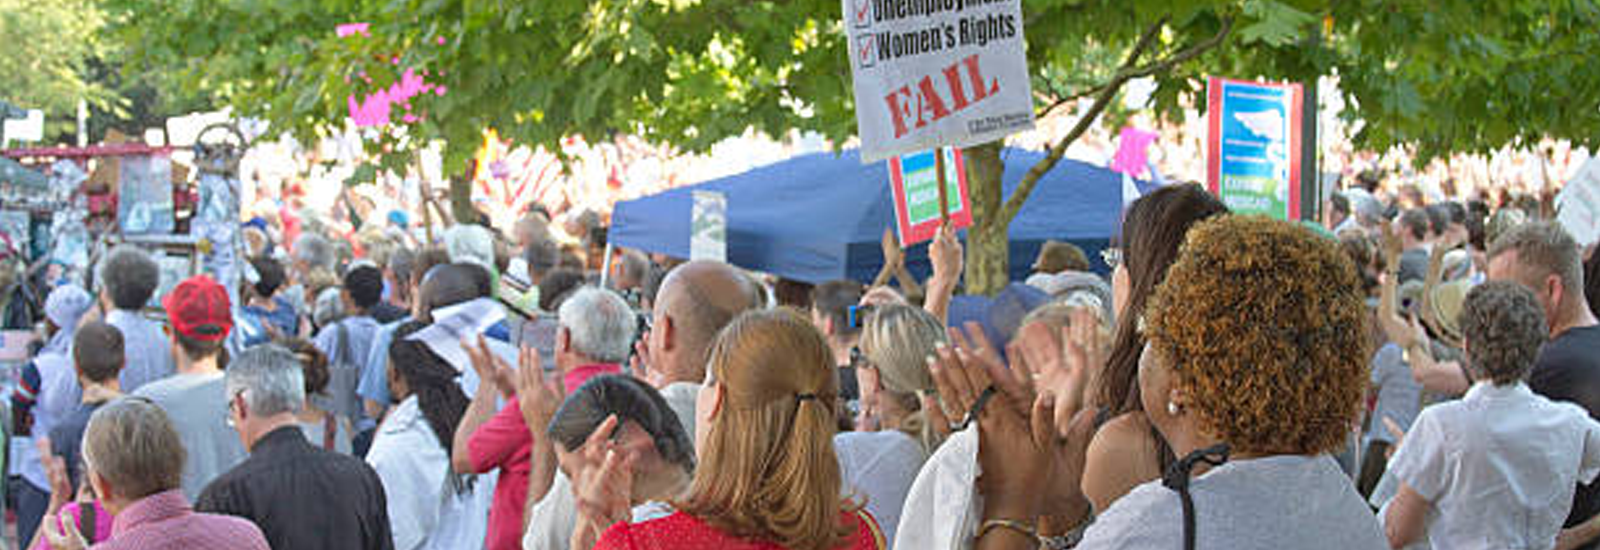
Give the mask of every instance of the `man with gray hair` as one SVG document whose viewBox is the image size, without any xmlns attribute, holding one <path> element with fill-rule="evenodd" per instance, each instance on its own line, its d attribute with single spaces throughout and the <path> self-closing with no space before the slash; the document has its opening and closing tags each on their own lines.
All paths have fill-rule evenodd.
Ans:
<svg viewBox="0 0 1600 550">
<path fill-rule="evenodd" d="M 274 548 L 317 549 L 392 549 L 385 493 L 376 472 L 362 460 L 311 445 L 295 417 L 305 404 L 303 370 L 293 353 L 274 343 L 251 348 L 229 363 L 225 378 L 230 421 L 251 457 L 207 486 L 196 503 L 197 510 L 252 519 Z"/>
<path fill-rule="evenodd" d="M 138 311 L 147 305 L 160 284 L 159 266 L 144 250 L 128 245 L 123 245 L 112 249 L 99 266 L 99 277 L 101 284 L 99 299 L 105 312 L 105 322 L 117 328 L 124 335 L 124 354 L 128 363 L 119 376 L 119 382 L 123 391 L 131 393 L 146 384 L 170 376 L 174 370 L 174 360 L 169 348 L 169 339 L 159 323 L 144 318 Z"/>
<path fill-rule="evenodd" d="M 535 438 L 528 426 L 540 426 L 541 433 L 554 411 L 554 404 L 542 410 L 543 418 L 525 420 L 508 367 L 495 368 L 502 373 L 480 372 L 495 367 L 475 364 L 484 380 L 478 386 L 475 395 L 456 432 L 451 462 L 457 474 L 476 474 L 501 469 L 490 517 L 488 549 L 519 548 L 526 503 L 539 501 L 552 486 L 556 461 L 553 448 L 547 438 Z M 555 361 L 565 391 L 574 390 L 592 377 L 621 372 L 621 363 L 626 360 L 635 335 L 638 319 L 625 301 L 613 291 L 584 286 L 573 292 L 559 308 Z M 496 398 L 502 394 L 509 398 L 506 406 L 494 413 Z M 526 362 L 521 368 L 539 368 L 537 361 Z"/>
<path fill-rule="evenodd" d="M 1505 231 L 1490 245 L 1488 279 L 1517 282 L 1532 291 L 1545 314 L 1549 340 L 1542 348 L 1526 383 L 1533 391 L 1551 400 L 1571 402 L 1584 407 L 1592 418 L 1600 420 L 1600 323 L 1589 307 L 1585 294 L 1582 267 L 1582 251 L 1573 238 L 1555 222 L 1539 222 L 1520 225 Z M 1595 542 L 1600 536 L 1600 484 L 1579 485 L 1565 527 L 1584 527 L 1580 539 L 1590 542 L 1581 548 L 1595 549 L 1600 546 Z"/>
</svg>

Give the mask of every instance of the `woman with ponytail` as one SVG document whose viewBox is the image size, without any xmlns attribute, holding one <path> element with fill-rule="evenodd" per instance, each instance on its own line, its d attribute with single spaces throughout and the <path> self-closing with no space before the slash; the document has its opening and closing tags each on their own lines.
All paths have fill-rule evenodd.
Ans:
<svg viewBox="0 0 1600 550">
<path fill-rule="evenodd" d="M 773 550 L 870 550 L 884 548 L 875 520 L 851 500 L 841 496 L 841 478 L 833 447 L 838 384 L 831 354 L 823 338 L 802 314 L 787 309 L 746 312 L 719 334 L 710 356 L 707 379 L 696 402 L 696 438 L 700 461 L 692 484 L 670 513 L 630 522 L 626 506 L 602 506 L 601 502 L 626 503 L 627 485 L 614 481 L 602 487 L 580 487 L 579 505 L 584 514 L 606 516 L 612 523 L 594 548 L 605 550 L 723 548 Z M 622 471 L 631 458 L 614 448 L 606 452 L 597 480 L 615 480 L 607 471 Z"/>
<path fill-rule="evenodd" d="M 395 549 L 400 550 L 465 548 L 480 545 L 486 536 L 489 499 L 494 489 L 471 477 L 454 474 L 450 469 L 450 451 L 455 429 L 470 402 L 457 383 L 458 372 L 421 342 L 407 339 L 427 324 L 410 321 L 397 329 L 389 349 L 389 382 L 391 394 L 398 402 L 377 432 L 366 460 L 377 472 L 385 487 Z"/>
<path fill-rule="evenodd" d="M 835 444 L 848 493 L 864 498 L 866 508 L 880 522 L 890 545 L 894 542 L 903 507 L 913 484 L 926 461 L 943 441 L 948 427 L 931 424 L 924 409 L 933 402 L 934 384 L 925 361 L 947 337 L 944 326 L 935 316 L 920 308 L 887 303 L 866 313 L 858 350 L 853 361 L 862 384 L 862 411 L 856 431 L 837 434 Z"/>
</svg>

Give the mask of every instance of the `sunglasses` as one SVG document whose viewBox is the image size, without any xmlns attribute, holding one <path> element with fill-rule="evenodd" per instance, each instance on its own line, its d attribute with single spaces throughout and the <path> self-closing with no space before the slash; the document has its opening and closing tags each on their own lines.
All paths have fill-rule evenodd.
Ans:
<svg viewBox="0 0 1600 550">
<path fill-rule="evenodd" d="M 1123 264 L 1123 250 L 1119 247 L 1109 247 L 1104 249 L 1100 253 L 1101 257 L 1104 262 L 1110 269 L 1115 270 Z"/>
</svg>

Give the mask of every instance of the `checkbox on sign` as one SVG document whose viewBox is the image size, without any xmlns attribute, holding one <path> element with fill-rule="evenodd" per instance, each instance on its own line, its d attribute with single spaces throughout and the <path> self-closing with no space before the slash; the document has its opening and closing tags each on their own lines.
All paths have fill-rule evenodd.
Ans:
<svg viewBox="0 0 1600 550">
<path fill-rule="evenodd" d="M 874 36 L 870 35 L 863 35 L 857 38 L 857 49 L 858 65 L 862 68 L 870 68 L 874 66 L 877 57 L 876 46 Z"/>
<path fill-rule="evenodd" d="M 852 0 L 851 3 L 852 20 L 857 28 L 865 28 L 870 26 L 872 21 L 872 0 Z"/>
</svg>

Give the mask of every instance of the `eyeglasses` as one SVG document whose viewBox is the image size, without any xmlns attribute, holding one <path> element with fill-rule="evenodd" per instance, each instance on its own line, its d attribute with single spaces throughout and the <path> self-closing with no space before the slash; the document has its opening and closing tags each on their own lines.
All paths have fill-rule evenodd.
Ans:
<svg viewBox="0 0 1600 550">
<path fill-rule="evenodd" d="M 228 400 L 226 412 L 225 423 L 230 428 L 236 428 L 235 413 L 235 408 L 239 406 L 239 399 L 244 394 L 246 390 L 242 389 L 231 394 Z"/>
<path fill-rule="evenodd" d="M 861 369 L 871 369 L 875 368 L 874 364 L 869 360 L 859 347 L 852 347 L 850 351 L 849 364 L 852 368 Z"/>
<path fill-rule="evenodd" d="M 1118 247 L 1108 247 L 1100 251 L 1101 258 L 1110 269 L 1115 270 L 1123 264 L 1123 250 Z"/>
</svg>

